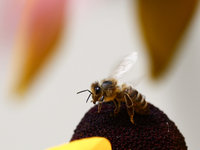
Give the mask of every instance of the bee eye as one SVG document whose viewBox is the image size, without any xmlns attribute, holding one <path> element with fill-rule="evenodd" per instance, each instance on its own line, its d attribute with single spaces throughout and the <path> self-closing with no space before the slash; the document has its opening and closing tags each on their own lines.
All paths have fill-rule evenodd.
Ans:
<svg viewBox="0 0 200 150">
<path fill-rule="evenodd" d="M 99 86 L 96 86 L 95 89 L 95 93 L 98 94 L 99 94 L 101 90 Z"/>
</svg>

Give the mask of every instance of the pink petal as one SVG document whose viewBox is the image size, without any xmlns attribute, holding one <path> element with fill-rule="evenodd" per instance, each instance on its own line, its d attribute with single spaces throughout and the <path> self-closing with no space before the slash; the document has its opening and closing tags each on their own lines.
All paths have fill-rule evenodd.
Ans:
<svg viewBox="0 0 200 150">
<path fill-rule="evenodd" d="M 51 53 L 57 50 L 55 47 L 58 42 L 63 29 L 65 13 L 66 1 L 64 0 L 27 0 L 23 11 L 23 15 L 21 21 L 20 19 L 20 24 L 16 38 L 16 45 L 15 45 L 17 61 L 13 64 L 15 65 L 20 64 L 14 67 L 20 71 L 17 81 L 17 85 L 16 88 L 18 92 L 24 92 L 27 88 L 44 63 Z"/>
</svg>

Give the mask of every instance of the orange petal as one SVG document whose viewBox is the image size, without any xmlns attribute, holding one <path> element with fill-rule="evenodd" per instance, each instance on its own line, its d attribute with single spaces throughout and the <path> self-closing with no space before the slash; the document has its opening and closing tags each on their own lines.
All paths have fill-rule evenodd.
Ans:
<svg viewBox="0 0 200 150">
<path fill-rule="evenodd" d="M 110 142 L 106 138 L 100 137 L 89 137 L 91 138 L 86 138 L 78 140 L 73 141 L 69 143 L 65 144 L 55 147 L 48 149 L 46 150 L 111 150 L 111 146 Z"/>
<path fill-rule="evenodd" d="M 139 15 L 144 36 L 151 58 L 152 64 L 152 77 L 158 77 L 167 68 L 170 61 L 176 49 L 178 43 L 191 18 L 198 0 L 166 0 L 168 1 L 162 0 L 139 0 Z"/>
<path fill-rule="evenodd" d="M 15 45 L 17 61 L 14 64 L 17 69 L 15 70 L 19 70 L 19 76 L 17 80 L 17 84 L 16 88 L 18 93 L 24 93 L 27 88 L 41 67 L 52 52 L 56 51 L 55 47 L 59 40 L 64 22 L 65 6 L 65 0 L 30 0 L 25 2 L 25 6 L 23 10 L 23 15 L 21 19 L 18 32 L 16 38 L 16 45 Z"/>
</svg>

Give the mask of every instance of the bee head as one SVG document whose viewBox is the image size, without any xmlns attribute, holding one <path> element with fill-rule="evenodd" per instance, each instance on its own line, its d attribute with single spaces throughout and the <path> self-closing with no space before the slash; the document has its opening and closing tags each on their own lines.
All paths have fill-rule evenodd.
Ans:
<svg viewBox="0 0 200 150">
<path fill-rule="evenodd" d="M 96 82 L 91 85 L 91 90 L 93 94 L 92 95 L 94 105 L 96 102 L 97 101 L 103 102 L 104 100 L 106 101 L 113 100 L 116 95 L 116 89 L 117 81 L 113 79 L 106 79 L 108 80 L 103 80 L 100 86 L 99 82 Z"/>
<path fill-rule="evenodd" d="M 111 80 L 103 80 L 101 85 L 100 86 L 99 82 L 96 82 L 91 85 L 91 91 L 87 89 L 79 92 L 77 94 L 88 91 L 89 93 L 90 91 L 90 93 L 86 101 L 86 103 L 89 99 L 92 94 L 92 96 L 93 100 L 91 101 L 95 104 L 98 101 L 103 102 L 104 100 L 108 101 L 113 100 L 116 95 L 117 88 L 116 84 L 117 86 L 117 81 L 113 79 L 109 79 Z"/>
<path fill-rule="evenodd" d="M 91 90 L 93 94 L 92 95 L 94 105 L 95 104 L 97 100 L 98 102 L 100 98 L 103 94 L 103 91 L 99 83 L 100 82 L 96 82 L 91 85 Z"/>
</svg>

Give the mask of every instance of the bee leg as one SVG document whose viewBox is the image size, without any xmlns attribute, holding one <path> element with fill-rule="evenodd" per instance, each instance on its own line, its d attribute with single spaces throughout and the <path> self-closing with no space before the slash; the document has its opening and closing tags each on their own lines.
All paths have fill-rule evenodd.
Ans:
<svg viewBox="0 0 200 150">
<path fill-rule="evenodd" d="M 98 104 L 98 112 L 99 114 L 101 110 L 101 106 L 104 100 L 104 96 L 102 96 Z"/>
<path fill-rule="evenodd" d="M 135 124 L 133 119 L 133 115 L 131 115 L 130 120 L 132 123 L 133 124 Z"/>
<path fill-rule="evenodd" d="M 134 109 L 132 108 L 127 108 L 127 111 L 129 115 L 130 119 L 130 120 L 132 123 L 133 125 L 134 123 L 134 118 L 133 120 L 134 113 Z"/>
<path fill-rule="evenodd" d="M 118 102 L 115 98 L 114 101 L 113 101 L 116 107 L 114 111 L 114 115 L 115 117 L 118 113 L 120 109 L 121 104 L 122 103 Z"/>
<path fill-rule="evenodd" d="M 98 113 L 100 113 L 102 104 L 102 102 L 99 102 L 98 105 Z"/>
<path fill-rule="evenodd" d="M 125 92 L 125 101 L 127 108 L 131 108 L 134 104 L 133 101 L 129 95 Z"/>
<path fill-rule="evenodd" d="M 132 123 L 133 125 L 134 123 L 134 118 L 133 120 L 134 112 L 134 108 L 131 106 L 133 106 L 133 102 L 131 98 L 130 100 L 130 96 L 129 98 L 128 93 L 125 97 L 125 101 L 127 106 L 127 111 L 130 118 L 130 120 Z M 128 99 L 131 101 L 126 100 Z M 131 105 L 130 106 L 130 104 L 131 104 Z"/>
</svg>

